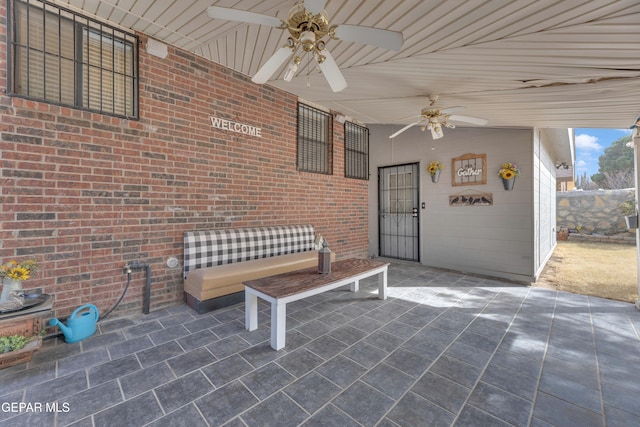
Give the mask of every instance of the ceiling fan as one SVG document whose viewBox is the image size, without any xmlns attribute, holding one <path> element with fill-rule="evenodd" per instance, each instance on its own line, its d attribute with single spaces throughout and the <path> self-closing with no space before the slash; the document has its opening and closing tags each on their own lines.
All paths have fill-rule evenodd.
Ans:
<svg viewBox="0 0 640 427">
<path fill-rule="evenodd" d="M 324 10 L 327 0 L 306 0 L 295 4 L 290 11 L 288 19 L 284 21 L 278 18 L 247 11 L 221 7 L 211 6 L 207 9 L 207 13 L 210 18 L 228 20 L 254 24 L 265 25 L 288 30 L 290 35 L 287 39 L 286 44 L 276 51 L 258 71 L 252 78 L 253 83 L 265 84 L 284 62 L 293 56 L 292 60 L 287 67 L 284 77 L 284 81 L 291 81 L 297 71 L 302 59 L 300 55 L 307 53 L 313 56 L 329 85 L 334 92 L 338 92 L 344 89 L 347 85 L 346 81 L 333 57 L 325 48 L 327 39 L 341 40 L 365 43 L 387 49 L 398 50 L 402 47 L 403 39 L 402 33 L 383 29 L 353 25 L 330 25 L 329 20 Z"/>
<path fill-rule="evenodd" d="M 435 105 L 439 97 L 437 96 L 429 96 L 430 106 L 423 108 L 420 115 L 415 117 L 420 117 L 420 119 L 406 126 L 388 137 L 394 138 L 411 127 L 417 125 L 421 125 L 422 130 L 430 130 L 433 139 L 439 139 L 444 136 L 442 127 L 455 128 L 455 125 L 449 121 L 465 122 L 481 126 L 485 125 L 489 122 L 485 119 L 474 117 L 451 114 L 462 107 L 451 107 L 443 109 Z"/>
</svg>

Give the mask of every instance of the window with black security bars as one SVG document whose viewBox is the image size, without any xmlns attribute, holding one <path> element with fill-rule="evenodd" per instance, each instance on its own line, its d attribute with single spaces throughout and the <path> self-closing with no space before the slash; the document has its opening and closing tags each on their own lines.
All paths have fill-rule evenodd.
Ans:
<svg viewBox="0 0 640 427">
<path fill-rule="evenodd" d="M 7 3 L 10 7 L 9 18 L 9 93 L 14 96 L 126 118 L 138 118 L 138 38 L 134 35 L 48 2 L 39 0 L 14 0 Z"/>
<path fill-rule="evenodd" d="M 369 180 L 369 129 L 351 122 L 345 122 L 345 177 L 365 180 Z"/>
<path fill-rule="evenodd" d="M 298 133 L 297 156 L 297 169 L 302 171 L 325 174 L 333 174 L 333 151 L 331 125 L 332 125 L 332 118 L 331 114 L 301 103 L 298 106 Z"/>
</svg>

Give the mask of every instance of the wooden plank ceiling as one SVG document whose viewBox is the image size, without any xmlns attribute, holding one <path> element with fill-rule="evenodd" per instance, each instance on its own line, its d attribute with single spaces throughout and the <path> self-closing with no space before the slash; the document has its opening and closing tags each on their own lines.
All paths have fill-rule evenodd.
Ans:
<svg viewBox="0 0 640 427">
<path fill-rule="evenodd" d="M 327 46 L 346 78 L 349 87 L 338 93 L 333 93 L 316 67 L 304 63 L 291 83 L 284 82 L 282 68 L 268 83 L 368 124 L 409 124 L 428 103 L 428 94 L 440 95 L 438 106 L 464 106 L 456 114 L 486 118 L 491 126 L 532 126 L 553 128 L 588 127 L 626 128 L 633 124 L 640 110 L 640 3 L 636 0 L 351 0 L 347 1 L 329 0 L 325 9 L 331 25 L 348 24 L 378 27 L 403 32 L 404 48 L 396 52 L 351 42 L 328 40 Z M 210 19 L 205 12 L 212 5 L 250 11 L 286 19 L 294 1 L 270 0 L 261 1 L 237 0 L 56 0 L 61 4 L 190 51 L 250 76 L 284 43 L 288 33 L 282 29 Z"/>
</svg>

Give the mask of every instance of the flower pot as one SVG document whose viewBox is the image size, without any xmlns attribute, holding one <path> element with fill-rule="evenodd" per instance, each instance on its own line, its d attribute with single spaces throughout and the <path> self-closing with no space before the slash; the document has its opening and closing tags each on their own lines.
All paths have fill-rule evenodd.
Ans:
<svg viewBox="0 0 640 427">
<path fill-rule="evenodd" d="M 432 173 L 431 175 L 431 179 L 433 183 L 438 183 L 440 174 L 440 170 L 439 169 Z"/>
<path fill-rule="evenodd" d="M 510 179 L 506 179 L 502 178 L 503 185 L 505 190 L 511 190 L 514 188 L 515 180 L 515 175 L 514 177 Z"/>
<path fill-rule="evenodd" d="M 0 298 L 0 303 L 7 302 L 12 300 L 16 294 L 21 294 L 23 289 L 22 285 L 22 281 L 8 278 L 4 278 L 2 284 L 3 284 L 2 291 Z"/>
<path fill-rule="evenodd" d="M 42 337 L 36 337 L 27 343 L 22 349 L 4 353 L 0 353 L 0 369 L 1 369 L 21 364 L 31 361 L 34 352 L 40 348 L 42 344 Z"/>
<path fill-rule="evenodd" d="M 632 215 L 634 216 L 625 216 L 625 220 L 627 228 L 630 229 L 634 229 L 638 228 L 638 216 L 636 215 Z"/>
</svg>

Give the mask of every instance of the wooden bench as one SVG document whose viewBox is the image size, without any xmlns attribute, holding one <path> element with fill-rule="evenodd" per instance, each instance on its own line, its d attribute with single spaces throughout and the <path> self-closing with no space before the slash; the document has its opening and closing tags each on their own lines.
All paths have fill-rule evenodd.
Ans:
<svg viewBox="0 0 640 427">
<path fill-rule="evenodd" d="M 364 259 L 348 259 L 332 263 L 331 274 L 318 274 L 317 267 L 244 282 L 245 288 L 245 315 L 246 329 L 250 331 L 256 330 L 258 326 L 258 296 L 271 304 L 271 347 L 276 350 L 284 348 L 286 339 L 286 304 L 295 301 L 349 284 L 351 292 L 357 292 L 359 288 L 359 280 L 378 274 L 378 299 L 386 299 L 388 263 Z"/>
<path fill-rule="evenodd" d="M 314 228 L 310 225 L 288 225 L 248 228 L 193 231 L 184 234 L 184 291 L 186 304 L 200 314 L 222 307 L 242 302 L 244 298 L 244 281 L 270 276 L 314 266 L 318 263 Z"/>
</svg>

